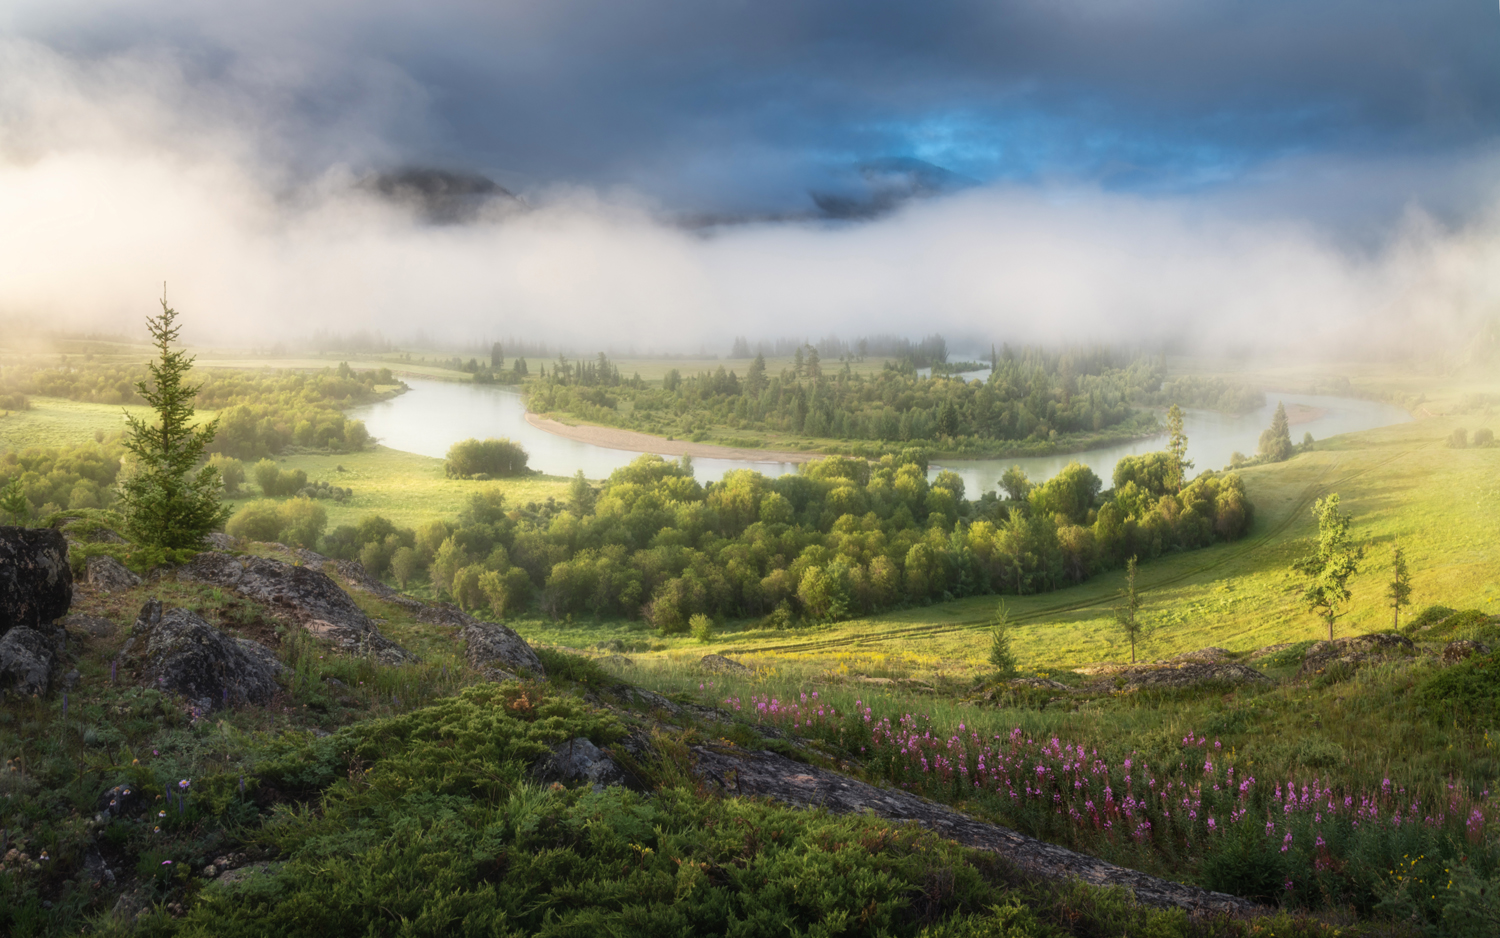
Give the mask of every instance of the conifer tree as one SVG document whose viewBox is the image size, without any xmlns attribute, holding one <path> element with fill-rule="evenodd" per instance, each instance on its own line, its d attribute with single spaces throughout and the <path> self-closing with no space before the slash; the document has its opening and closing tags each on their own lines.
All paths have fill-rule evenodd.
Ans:
<svg viewBox="0 0 1500 938">
<path fill-rule="evenodd" d="M 219 469 L 202 462 L 204 450 L 217 431 L 217 419 L 195 428 L 193 401 L 201 386 L 183 382 L 194 360 L 183 351 L 171 349 L 179 334 L 175 311 L 162 298 L 162 314 L 147 319 L 147 326 L 160 357 L 149 365 L 150 380 L 138 382 L 135 390 L 156 412 L 153 424 L 127 413 L 128 431 L 123 445 L 137 458 L 134 472 L 121 483 L 121 499 L 127 536 L 145 546 L 175 549 L 198 547 L 205 535 L 224 523 L 230 512 L 219 502 Z"/>
<path fill-rule="evenodd" d="M 990 665 L 995 669 L 995 676 L 1000 679 L 1009 679 L 1015 676 L 1020 666 L 1011 645 L 1011 640 L 1008 632 L 1010 624 L 1007 607 L 1002 600 L 997 607 L 991 630 L 991 645 L 988 657 Z"/>
<path fill-rule="evenodd" d="M 1387 588 L 1387 597 L 1393 609 L 1393 628 L 1399 629 L 1399 614 L 1402 606 L 1410 605 L 1412 589 L 1409 580 L 1409 574 L 1401 546 L 1395 545 L 1393 555 L 1392 578 Z"/>
<path fill-rule="evenodd" d="M 1286 460 L 1292 453 L 1288 419 L 1283 403 L 1279 401 L 1270 427 L 1260 435 L 1258 454 L 1268 460 L 1277 462 Z"/>
<path fill-rule="evenodd" d="M 1114 611 L 1117 624 L 1131 645 L 1131 664 L 1136 663 L 1136 643 L 1145 636 L 1146 628 L 1137 616 L 1142 603 L 1136 588 L 1137 558 L 1133 556 L 1127 561 L 1127 575 L 1126 586 L 1122 591 L 1122 602 L 1116 606 Z"/>
</svg>

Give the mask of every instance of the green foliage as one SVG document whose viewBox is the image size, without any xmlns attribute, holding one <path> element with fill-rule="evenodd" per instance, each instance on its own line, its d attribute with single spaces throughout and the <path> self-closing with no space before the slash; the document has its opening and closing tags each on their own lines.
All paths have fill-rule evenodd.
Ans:
<svg viewBox="0 0 1500 938">
<path fill-rule="evenodd" d="M 535 647 L 534 650 L 545 669 L 548 679 L 554 683 L 567 682 L 577 683 L 597 688 L 615 685 L 618 681 L 592 658 L 543 647 Z"/>
<path fill-rule="evenodd" d="M 1149 631 L 1138 615 L 1142 603 L 1136 586 L 1137 568 L 1137 558 L 1133 556 L 1126 563 L 1126 585 L 1121 592 L 1121 601 L 1114 609 L 1114 616 L 1117 625 L 1131 647 L 1131 662 L 1136 663 L 1136 643 Z"/>
<path fill-rule="evenodd" d="M 257 541 L 277 541 L 314 550 L 327 524 L 327 512 L 323 507 L 304 497 L 280 502 L 264 499 L 253 501 L 244 505 L 230 517 L 224 528 L 231 536 Z"/>
<path fill-rule="evenodd" d="M 1135 412 L 1127 401 L 1160 385 L 1164 369 L 1158 360 L 1124 358 L 1103 350 L 1071 350 L 1058 354 L 1039 350 L 1005 351 L 985 383 L 944 376 L 939 368 L 930 378 L 919 376 L 911 363 L 889 364 L 874 376 L 825 366 L 814 347 L 798 347 L 792 368 L 768 377 L 763 357 L 750 366 L 743 380 L 723 366 L 688 377 L 669 370 L 658 389 L 636 379 L 624 380 L 602 355 L 598 364 L 559 362 L 550 376 L 527 387 L 528 405 L 533 411 L 567 413 L 592 422 L 688 438 L 706 428 L 820 439 L 864 441 L 862 455 L 890 452 L 912 443 L 941 444 L 946 451 L 989 452 L 1008 442 L 1028 451 L 1049 452 L 1059 440 L 1140 435 L 1156 425 L 1151 415 Z M 604 377 L 584 382 L 577 377 L 579 367 Z M 923 357 L 938 363 L 941 355 Z"/>
<path fill-rule="evenodd" d="M 6 524 L 23 526 L 30 520 L 31 512 L 31 506 L 21 485 L 21 481 L 18 477 L 0 489 L 0 517 L 4 518 Z"/>
<path fill-rule="evenodd" d="M 1449 448 L 1458 449 L 1463 449 L 1468 447 L 1468 436 L 1467 431 L 1463 428 L 1457 428 L 1452 431 L 1447 440 L 1447 444 Z"/>
<path fill-rule="evenodd" d="M 1333 641 L 1335 620 L 1341 615 L 1352 595 L 1347 583 L 1357 572 L 1364 552 L 1362 546 L 1353 545 L 1349 533 L 1351 516 L 1339 510 L 1339 495 L 1335 493 L 1317 501 L 1312 510 L 1319 523 L 1319 539 L 1315 552 L 1296 562 L 1292 568 L 1309 579 L 1301 597 L 1309 610 L 1318 613 L 1327 623 L 1329 640 Z"/>
<path fill-rule="evenodd" d="M 1494 445 L 1495 439 L 1493 431 L 1487 428 L 1475 429 L 1472 439 L 1472 445 L 1475 447 L 1489 447 Z"/>
<path fill-rule="evenodd" d="M 1186 472 L 1193 467 L 1192 461 L 1186 459 L 1188 441 L 1184 429 L 1184 415 L 1180 406 L 1174 402 L 1168 410 L 1167 419 L 1167 427 L 1169 439 L 1166 451 L 1170 461 L 1171 470 L 1169 483 L 1173 491 L 1180 490 L 1185 479 Z"/>
<path fill-rule="evenodd" d="M 698 612 L 691 617 L 689 623 L 689 630 L 694 639 L 703 644 L 709 644 L 714 638 L 714 623 L 712 617 Z"/>
<path fill-rule="evenodd" d="M 1416 692 L 1418 699 L 1458 720 L 1474 725 L 1493 726 L 1500 720 L 1500 654 L 1492 653 L 1485 655 L 1475 655 L 1434 673 L 1421 682 Z"/>
<path fill-rule="evenodd" d="M 97 509 L 110 507 L 114 499 L 113 489 L 121 470 L 121 459 L 124 449 L 116 439 L 103 443 L 95 442 L 73 446 L 36 448 L 0 453 L 0 490 L 7 492 L 11 501 L 9 511 L 13 517 L 43 515 L 62 509 Z M 27 508 L 23 509 L 21 499 L 25 500 Z"/>
<path fill-rule="evenodd" d="M 453 444 L 447 455 L 445 470 L 448 478 L 467 479 L 483 479 L 526 475 L 528 455 L 520 445 L 502 437 L 483 440 L 469 439 Z"/>
<path fill-rule="evenodd" d="M 170 347 L 181 329 L 175 323 L 177 313 L 162 300 L 162 314 L 149 318 L 147 324 L 160 358 L 148 365 L 151 380 L 136 383 L 136 392 L 156 413 L 155 425 L 127 413 L 128 432 L 122 445 L 137 459 L 132 471 L 119 485 L 127 536 L 145 546 L 180 549 L 199 546 L 204 535 L 223 524 L 231 511 L 219 503 L 219 472 L 212 464 L 199 466 L 207 445 L 214 439 L 219 419 L 194 427 L 194 400 L 200 388 L 183 383 L 194 359 Z"/>
<path fill-rule="evenodd" d="M 1019 671 L 1018 659 L 1012 647 L 1011 640 L 1008 630 L 1010 625 L 1008 612 L 1003 601 L 998 606 L 992 622 L 991 640 L 987 658 L 996 679 L 1007 680 L 1014 677 Z"/>
<path fill-rule="evenodd" d="M 1398 545 L 1393 548 L 1391 579 L 1387 586 L 1386 595 L 1393 612 L 1393 628 L 1399 628 L 1399 617 L 1401 608 L 1411 604 L 1412 588 L 1410 582 L 1410 576 L 1401 547 Z"/>
<path fill-rule="evenodd" d="M 1293 449 L 1290 437 L 1289 422 L 1283 403 L 1279 401 L 1270 427 L 1261 434 L 1257 451 L 1257 455 L 1266 460 L 1274 462 L 1284 461 L 1292 455 Z"/>
<path fill-rule="evenodd" d="M 243 462 L 238 459 L 220 453 L 212 456 L 208 462 L 217 469 L 226 495 L 233 497 L 239 495 L 240 487 L 246 480 L 246 472 Z"/>
</svg>

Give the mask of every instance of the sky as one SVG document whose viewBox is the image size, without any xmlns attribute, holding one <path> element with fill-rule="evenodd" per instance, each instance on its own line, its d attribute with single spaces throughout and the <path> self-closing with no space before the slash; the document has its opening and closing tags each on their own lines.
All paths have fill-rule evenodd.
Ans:
<svg viewBox="0 0 1500 938">
<path fill-rule="evenodd" d="M 1493 310 L 1500 123 L 1500 7 L 1469 2 L 1124 0 L 867 0 L 428 2 L 9 2 L 0 17 L 0 317 L 97 328 L 146 315 L 163 279 L 204 341 L 255 342 L 269 331 L 378 329 L 397 339 L 417 329 L 458 342 L 512 334 L 559 341 L 715 348 L 732 336 L 942 330 L 977 342 L 1192 338 L 1210 349 L 1265 348 L 1384 339 L 1420 323 L 1430 342 L 1452 341 Z M 517 195 L 440 218 L 371 184 L 373 177 L 413 167 L 485 176 Z"/>
</svg>

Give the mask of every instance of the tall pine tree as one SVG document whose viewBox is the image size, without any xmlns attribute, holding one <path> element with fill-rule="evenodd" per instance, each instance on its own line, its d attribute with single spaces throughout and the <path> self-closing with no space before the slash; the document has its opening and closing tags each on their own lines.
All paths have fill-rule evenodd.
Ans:
<svg viewBox="0 0 1500 938">
<path fill-rule="evenodd" d="M 211 465 L 198 465 L 217 430 L 217 419 L 195 428 L 193 401 L 201 386 L 183 383 L 194 359 L 171 347 L 178 337 L 177 314 L 162 298 L 162 314 L 147 319 L 148 328 L 160 357 L 149 365 L 150 380 L 138 382 L 135 391 L 155 410 L 156 420 L 152 423 L 127 413 L 128 432 L 123 444 L 136 458 L 135 470 L 121 483 L 121 498 L 127 536 L 143 546 L 174 549 L 199 547 L 205 534 L 224 524 L 230 511 L 219 502 L 219 471 Z"/>
<path fill-rule="evenodd" d="M 1260 435 L 1258 454 L 1270 461 L 1285 461 L 1292 453 L 1292 444 L 1290 439 L 1289 422 L 1283 403 L 1279 401 L 1270 427 Z"/>
</svg>

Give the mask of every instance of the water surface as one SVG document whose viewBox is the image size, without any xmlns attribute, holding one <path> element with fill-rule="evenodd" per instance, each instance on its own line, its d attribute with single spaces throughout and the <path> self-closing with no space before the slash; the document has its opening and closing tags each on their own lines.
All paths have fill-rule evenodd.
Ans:
<svg viewBox="0 0 1500 938">
<path fill-rule="evenodd" d="M 514 388 L 408 378 L 411 390 L 393 399 L 352 411 L 385 446 L 442 459 L 453 443 L 468 438 L 507 437 L 521 444 L 530 455 L 530 467 L 552 475 L 568 476 L 580 469 L 590 479 L 603 479 L 641 453 L 611 449 L 550 434 L 527 424 L 521 394 Z M 1271 394 L 1265 407 L 1241 417 L 1209 411 L 1185 411 L 1184 428 L 1189 440 L 1188 456 L 1199 469 L 1226 467 L 1235 451 L 1253 455 L 1261 431 L 1269 426 L 1277 400 L 1316 409 L 1316 418 L 1292 426 L 1294 443 L 1309 431 L 1316 439 L 1408 421 L 1412 418 L 1401 408 L 1369 401 L 1309 394 Z M 1020 465 L 1034 482 L 1047 479 L 1075 459 L 1091 467 L 1108 485 L 1116 462 L 1122 457 L 1161 449 L 1165 435 L 1061 456 L 983 460 L 943 460 L 933 464 L 930 475 L 947 468 L 962 476 L 969 498 L 995 488 L 1001 473 L 1011 465 Z M 693 457 L 694 474 L 702 482 L 718 480 L 729 470 L 747 468 L 773 477 L 796 471 L 795 463 Z"/>
</svg>

